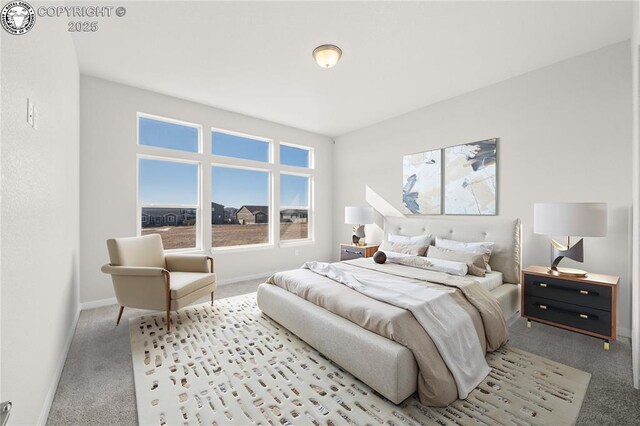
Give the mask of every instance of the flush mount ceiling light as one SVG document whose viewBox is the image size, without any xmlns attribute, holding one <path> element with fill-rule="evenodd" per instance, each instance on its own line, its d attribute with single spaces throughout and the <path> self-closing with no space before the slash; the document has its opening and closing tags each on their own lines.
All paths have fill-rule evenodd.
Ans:
<svg viewBox="0 0 640 426">
<path fill-rule="evenodd" d="M 342 54 L 342 50 L 338 47 L 334 45 L 329 44 L 325 44 L 317 47 L 313 51 L 313 56 L 319 66 L 323 68 L 330 68 L 336 65 Z"/>
</svg>

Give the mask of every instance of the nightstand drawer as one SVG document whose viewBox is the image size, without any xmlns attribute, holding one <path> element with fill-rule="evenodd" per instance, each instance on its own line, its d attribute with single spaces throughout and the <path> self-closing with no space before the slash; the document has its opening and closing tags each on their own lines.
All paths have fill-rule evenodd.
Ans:
<svg viewBox="0 0 640 426">
<path fill-rule="evenodd" d="M 524 315 L 529 318 L 543 320 L 605 336 L 611 336 L 611 313 L 607 311 L 574 305 L 544 298 L 530 296 L 525 299 L 524 308 Z"/>
<path fill-rule="evenodd" d="M 611 288 L 606 286 L 597 285 L 540 276 L 525 274 L 525 294 L 528 295 L 566 303 L 608 311 L 611 311 Z"/>
<path fill-rule="evenodd" d="M 353 246 L 342 246 L 340 254 L 340 260 L 349 260 L 361 258 L 365 256 L 365 252 L 364 248 Z"/>
</svg>

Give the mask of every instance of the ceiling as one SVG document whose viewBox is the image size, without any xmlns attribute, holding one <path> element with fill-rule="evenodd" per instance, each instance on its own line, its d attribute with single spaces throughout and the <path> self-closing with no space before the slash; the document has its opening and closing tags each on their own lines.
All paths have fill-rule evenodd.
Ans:
<svg viewBox="0 0 640 426">
<path fill-rule="evenodd" d="M 331 136 L 341 135 L 421 107 L 471 91 L 556 62 L 630 38 L 632 2 L 259 2 L 156 2 L 116 3 L 127 8 L 126 17 L 102 19 L 97 33 L 76 35 L 74 39 L 82 73 L 115 81 Z M 343 50 L 342 60 L 333 69 L 322 69 L 315 64 L 310 52 L 317 46 L 326 43 L 338 44 Z"/>
</svg>

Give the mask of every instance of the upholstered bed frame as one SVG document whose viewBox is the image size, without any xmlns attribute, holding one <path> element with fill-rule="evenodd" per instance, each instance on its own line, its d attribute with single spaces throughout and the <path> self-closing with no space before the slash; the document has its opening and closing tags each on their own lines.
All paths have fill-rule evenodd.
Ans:
<svg viewBox="0 0 640 426">
<path fill-rule="evenodd" d="M 362 328 L 275 285 L 263 284 L 258 287 L 257 299 L 259 306 L 263 312 L 394 403 L 398 404 L 417 390 L 418 367 L 410 350 L 399 344 Z M 490 291 L 499 302 L 508 324 L 517 319 L 519 311 L 519 287 L 521 267 L 521 224 L 519 219 L 506 219 L 498 217 L 451 218 L 386 218 L 385 223 L 385 240 L 389 233 L 404 235 L 432 234 L 433 236 L 469 242 L 474 241 L 493 241 L 495 245 L 490 261 L 491 269 L 502 272 L 504 284 Z"/>
</svg>

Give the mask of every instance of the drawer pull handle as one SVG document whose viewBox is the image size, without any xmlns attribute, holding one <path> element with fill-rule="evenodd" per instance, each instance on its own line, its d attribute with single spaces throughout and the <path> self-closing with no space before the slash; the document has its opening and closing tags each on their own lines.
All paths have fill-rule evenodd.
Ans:
<svg viewBox="0 0 640 426">
<path fill-rule="evenodd" d="M 580 290 L 580 294 L 587 295 L 589 295 L 589 291 L 585 290 Z"/>
<path fill-rule="evenodd" d="M 587 319 L 589 318 L 588 315 L 582 314 L 578 315 L 581 317 L 579 318 Z"/>
<path fill-rule="evenodd" d="M 546 289 L 547 285 L 546 283 L 540 283 L 540 285 L 539 283 L 540 287 L 545 287 Z"/>
<path fill-rule="evenodd" d="M 346 249 L 343 251 L 346 253 L 358 255 L 362 255 L 362 253 L 358 251 L 354 251 Z"/>
<path fill-rule="evenodd" d="M 547 306 L 545 305 L 539 305 L 540 308 L 544 310 L 548 309 L 547 308 Z"/>
</svg>

